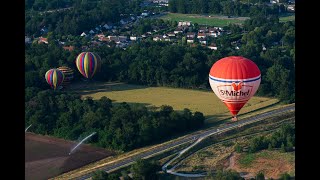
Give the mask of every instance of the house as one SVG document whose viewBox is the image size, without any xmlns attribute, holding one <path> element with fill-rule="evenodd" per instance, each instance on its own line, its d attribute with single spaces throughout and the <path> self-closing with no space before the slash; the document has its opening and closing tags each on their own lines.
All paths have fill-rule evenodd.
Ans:
<svg viewBox="0 0 320 180">
<path fill-rule="evenodd" d="M 217 50 L 217 47 L 215 43 L 213 43 L 209 46 L 208 47 L 208 48 L 213 50 Z"/>
<path fill-rule="evenodd" d="M 209 33 L 217 32 L 218 30 L 218 28 L 214 27 L 212 28 L 211 26 L 208 30 Z"/>
<path fill-rule="evenodd" d="M 197 36 L 198 39 L 205 38 L 206 38 L 206 34 L 204 33 L 198 33 Z"/>
<path fill-rule="evenodd" d="M 205 45 L 207 44 L 207 40 L 204 38 L 200 39 L 199 40 L 200 44 Z"/>
<path fill-rule="evenodd" d="M 26 36 L 25 37 L 25 43 L 29 44 L 30 42 L 31 44 L 31 38 Z"/>
<path fill-rule="evenodd" d="M 83 34 L 82 32 L 80 36 L 82 36 L 80 37 L 87 36 L 86 33 L 83 32 Z"/>
<path fill-rule="evenodd" d="M 124 25 L 128 23 L 125 19 L 121 19 L 120 22 L 123 26 Z"/>
<path fill-rule="evenodd" d="M 112 24 L 105 24 L 103 27 L 107 30 L 111 30 L 113 28 Z"/>
<path fill-rule="evenodd" d="M 208 31 L 207 27 L 200 27 L 198 32 L 203 33 L 207 32 Z"/>
<path fill-rule="evenodd" d="M 190 37 L 187 38 L 187 43 L 194 43 L 194 39 Z"/>
<path fill-rule="evenodd" d="M 65 50 L 72 51 L 74 50 L 74 46 L 63 46 L 64 51 Z"/>
<path fill-rule="evenodd" d="M 47 38 L 41 37 L 39 37 L 38 44 L 39 44 L 43 43 L 48 44 L 48 42 Z"/>
<path fill-rule="evenodd" d="M 89 31 L 90 34 L 94 34 L 95 32 L 92 30 Z"/>
<path fill-rule="evenodd" d="M 219 35 L 218 31 L 214 31 L 216 32 L 209 32 L 208 35 L 212 37 L 218 37 Z"/>
<path fill-rule="evenodd" d="M 191 22 L 189 21 L 179 21 L 178 24 L 178 26 L 191 26 Z"/>
<path fill-rule="evenodd" d="M 141 16 L 145 17 L 149 16 L 149 13 L 148 12 L 144 12 L 140 14 L 142 15 Z"/>
<path fill-rule="evenodd" d="M 118 37 L 116 36 L 108 36 L 109 40 L 112 41 L 117 42 L 118 41 Z"/>
<path fill-rule="evenodd" d="M 174 34 L 183 33 L 183 30 L 179 28 L 178 28 L 174 30 Z"/>
<path fill-rule="evenodd" d="M 174 32 L 170 32 L 166 34 L 170 37 L 176 36 L 175 35 L 175 33 Z"/>
<path fill-rule="evenodd" d="M 100 31 L 101 29 L 101 24 L 99 27 L 98 25 L 95 29 L 96 31 Z"/>
<path fill-rule="evenodd" d="M 153 41 L 162 41 L 163 39 L 164 38 L 160 35 L 157 35 L 153 37 Z"/>
<path fill-rule="evenodd" d="M 164 41 L 172 41 L 172 38 L 168 37 L 165 37 L 164 39 L 163 37 Z"/>
<path fill-rule="evenodd" d="M 118 36 L 119 43 L 120 42 L 127 42 L 128 39 L 127 36 Z"/>
<path fill-rule="evenodd" d="M 263 43 L 262 45 L 262 50 L 264 51 L 268 50 L 267 49 Z"/>
<path fill-rule="evenodd" d="M 134 36 L 130 36 L 130 40 L 133 41 L 137 41 L 139 38 L 140 37 Z"/>
<path fill-rule="evenodd" d="M 195 37 L 195 33 L 193 32 L 187 32 L 187 38 L 194 38 Z"/>
<path fill-rule="evenodd" d="M 293 12 L 295 11 L 295 5 L 288 5 L 287 10 Z"/>
</svg>

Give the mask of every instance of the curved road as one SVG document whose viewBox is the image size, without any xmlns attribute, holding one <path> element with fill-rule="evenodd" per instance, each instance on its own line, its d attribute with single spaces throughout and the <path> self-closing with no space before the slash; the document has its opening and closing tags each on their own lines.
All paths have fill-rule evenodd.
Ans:
<svg viewBox="0 0 320 180">
<path fill-rule="evenodd" d="M 181 145 L 190 142 L 194 141 L 197 139 L 204 139 L 204 138 L 212 135 L 222 131 L 227 131 L 244 125 L 263 120 L 265 118 L 277 115 L 287 112 L 296 110 L 295 109 L 295 104 L 293 104 L 293 105 L 278 109 L 270 111 L 239 121 L 235 122 L 231 124 L 228 124 L 218 128 L 214 128 L 210 129 L 198 134 L 189 136 L 173 142 L 167 144 L 157 148 L 149 150 L 149 151 L 138 154 L 124 159 L 112 164 L 108 164 L 101 168 L 99 168 L 100 170 L 109 171 L 115 170 L 129 165 L 133 163 L 138 159 L 142 158 L 146 158 L 159 153 L 167 150 L 173 147 Z M 92 172 L 87 174 L 86 174 L 74 179 L 80 180 L 84 180 L 89 178 L 92 176 Z"/>
</svg>

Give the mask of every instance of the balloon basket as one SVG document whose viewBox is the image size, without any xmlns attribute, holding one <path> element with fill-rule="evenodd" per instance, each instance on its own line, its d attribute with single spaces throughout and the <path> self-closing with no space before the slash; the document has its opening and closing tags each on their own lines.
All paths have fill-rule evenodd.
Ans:
<svg viewBox="0 0 320 180">
<path fill-rule="evenodd" d="M 234 121 L 238 121 L 238 119 L 235 115 L 234 118 L 233 116 L 231 120 Z"/>
</svg>

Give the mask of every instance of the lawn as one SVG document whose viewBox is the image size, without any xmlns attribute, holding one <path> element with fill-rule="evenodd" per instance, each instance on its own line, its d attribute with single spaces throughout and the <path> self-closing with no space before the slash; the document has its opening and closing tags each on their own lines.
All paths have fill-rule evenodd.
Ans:
<svg viewBox="0 0 320 180">
<path fill-rule="evenodd" d="M 162 87 L 151 87 L 127 84 L 123 83 L 110 83 L 92 82 L 73 84 L 70 88 L 71 91 L 75 91 L 81 94 L 83 98 L 89 96 L 96 100 L 104 96 L 110 98 L 114 103 L 127 102 L 133 104 L 141 104 L 158 109 L 162 105 L 170 105 L 176 110 L 183 110 L 184 108 L 188 108 L 193 112 L 198 111 L 203 113 L 207 117 L 211 117 L 220 119 L 232 117 L 227 108 L 217 97 L 212 91 L 204 91 L 185 89 Z M 253 97 L 248 102 L 241 110 L 238 115 L 245 113 L 271 105 L 279 101 L 278 100 L 264 97 Z"/>
<path fill-rule="evenodd" d="M 295 19 L 295 15 L 292 15 L 288 16 L 280 17 L 279 20 L 281 22 L 294 21 Z"/>
<path fill-rule="evenodd" d="M 180 21 L 191 21 L 192 24 L 197 23 L 200 25 L 218 26 L 219 27 L 227 26 L 230 23 L 235 23 L 239 24 L 243 23 L 246 18 L 247 20 L 247 17 L 232 18 L 228 18 L 225 16 L 211 15 L 210 17 L 208 16 L 203 16 L 195 14 L 187 14 L 173 13 L 169 13 L 165 15 L 160 17 L 160 18 L 165 20 Z"/>
</svg>

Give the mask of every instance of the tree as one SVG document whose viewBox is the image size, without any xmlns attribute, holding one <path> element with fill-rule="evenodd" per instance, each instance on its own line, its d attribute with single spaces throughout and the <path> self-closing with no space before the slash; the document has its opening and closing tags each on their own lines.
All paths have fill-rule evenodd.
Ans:
<svg viewBox="0 0 320 180">
<path fill-rule="evenodd" d="M 235 150 L 237 153 L 241 153 L 242 152 L 242 148 L 241 147 L 237 142 L 235 146 Z"/>
<path fill-rule="evenodd" d="M 108 176 L 109 177 L 107 172 L 106 172 L 102 170 L 98 170 L 93 173 L 92 180 L 108 180 Z"/>
<path fill-rule="evenodd" d="M 159 170 L 159 166 L 154 162 L 146 161 L 148 160 L 139 159 L 131 166 L 130 170 L 133 176 L 133 179 L 138 179 L 147 180 L 151 179 L 149 180 L 157 179 L 157 174 L 155 173 Z"/>
<path fill-rule="evenodd" d="M 284 143 L 282 143 L 281 146 L 281 152 L 284 152 L 282 153 L 286 152 L 286 149 Z"/>
<path fill-rule="evenodd" d="M 265 180 L 265 177 L 263 173 L 261 172 L 259 172 L 256 176 L 256 180 Z"/>
<path fill-rule="evenodd" d="M 270 142 L 268 145 L 268 150 L 272 150 L 272 146 Z"/>
<path fill-rule="evenodd" d="M 290 180 L 291 178 L 289 174 L 287 173 L 285 173 L 281 175 L 280 176 L 279 180 Z"/>
<path fill-rule="evenodd" d="M 223 171 L 221 170 L 217 170 L 216 174 L 213 179 L 218 180 L 238 180 L 243 179 L 240 175 L 240 174 L 233 170 L 227 170 Z"/>
</svg>

